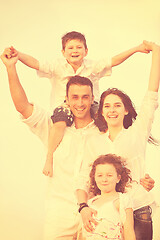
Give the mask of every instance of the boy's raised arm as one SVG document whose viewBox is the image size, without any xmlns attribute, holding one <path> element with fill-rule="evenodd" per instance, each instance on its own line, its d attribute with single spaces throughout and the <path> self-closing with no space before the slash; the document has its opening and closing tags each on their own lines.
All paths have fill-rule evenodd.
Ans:
<svg viewBox="0 0 160 240">
<path fill-rule="evenodd" d="M 9 86 L 12 99 L 15 106 L 16 110 L 22 114 L 24 118 L 27 118 L 32 115 L 33 109 L 33 105 L 29 103 L 25 92 L 19 80 L 18 75 L 16 69 L 16 65 L 18 58 L 18 56 L 16 56 L 8 58 L 7 55 L 8 51 L 6 48 L 5 50 L 1 56 L 1 59 L 5 65 L 7 70 L 8 76 Z"/>
<path fill-rule="evenodd" d="M 111 63 L 112 67 L 116 66 L 122 63 L 123 62 L 135 53 L 137 52 L 148 53 L 151 51 L 147 49 L 145 43 L 144 45 L 144 41 L 143 43 L 126 51 L 123 52 L 113 57 L 112 56 L 112 61 Z"/>
<path fill-rule="evenodd" d="M 17 51 L 12 45 L 10 48 L 6 49 L 7 51 L 7 56 L 8 58 L 18 56 L 18 60 L 19 60 L 23 63 L 29 67 L 33 68 L 34 69 L 39 70 L 39 61 L 33 57 L 24 53 Z"/>
</svg>

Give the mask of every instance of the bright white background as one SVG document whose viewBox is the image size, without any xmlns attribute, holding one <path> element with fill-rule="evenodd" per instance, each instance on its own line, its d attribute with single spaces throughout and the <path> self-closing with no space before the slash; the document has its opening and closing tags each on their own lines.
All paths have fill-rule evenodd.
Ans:
<svg viewBox="0 0 160 240">
<path fill-rule="evenodd" d="M 24 52 L 33 56 L 40 60 L 46 59 L 51 60 L 61 56 L 61 36 L 67 32 L 72 30 L 79 31 L 85 34 L 89 50 L 88 58 L 96 59 L 105 56 L 113 56 L 123 51 L 141 43 L 144 39 L 154 41 L 160 45 L 160 4 L 158 0 L 125 0 L 83 0 L 79 1 L 71 0 L 39 0 L 29 1 L 17 0 L 0 1 L 0 53 L 4 48 L 12 45 L 20 51 Z M 41 143 L 20 121 L 17 113 L 12 103 L 9 91 L 6 71 L 4 65 L 0 61 L 0 110 L 1 114 L 0 121 L 0 226 L 0 239 L 7 240 L 42 240 L 42 234 L 44 210 L 44 200 L 46 179 L 42 174 L 43 165 L 45 160 L 45 152 Z M 126 91 L 138 108 L 147 88 L 151 59 L 151 55 L 137 53 L 124 63 L 114 68 L 112 76 L 101 80 L 101 92 L 110 86 L 119 88 Z M 25 89 L 30 100 L 35 101 L 47 109 L 49 108 L 50 85 L 48 79 L 39 79 L 34 70 L 28 68 L 21 63 L 17 63 L 17 68 L 20 79 Z M 156 181 L 155 187 L 153 191 L 156 197 L 160 202 L 160 180 L 159 176 L 160 168 L 160 148 L 154 147 L 148 145 L 146 162 L 147 162 L 146 170 Z M 154 136 L 160 139 L 160 108 L 156 113 L 152 132 Z M 154 240 L 160 240 L 160 230 L 156 227 L 159 214 L 154 216 L 155 235 Z"/>
</svg>

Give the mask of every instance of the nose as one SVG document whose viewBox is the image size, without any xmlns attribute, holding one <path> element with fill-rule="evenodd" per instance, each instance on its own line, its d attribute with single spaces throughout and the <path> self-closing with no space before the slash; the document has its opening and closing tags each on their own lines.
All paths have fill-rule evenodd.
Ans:
<svg viewBox="0 0 160 240">
<path fill-rule="evenodd" d="M 77 104 L 78 106 L 82 106 L 83 104 L 83 99 L 81 98 L 79 98 Z"/>
<path fill-rule="evenodd" d="M 104 182 L 108 182 L 108 180 L 107 176 L 103 176 L 102 182 L 103 181 Z"/>
<path fill-rule="evenodd" d="M 75 46 L 73 49 L 73 52 L 77 52 L 77 48 Z"/>
<path fill-rule="evenodd" d="M 114 112 L 115 111 L 115 107 L 113 106 L 110 107 L 110 112 Z"/>
</svg>

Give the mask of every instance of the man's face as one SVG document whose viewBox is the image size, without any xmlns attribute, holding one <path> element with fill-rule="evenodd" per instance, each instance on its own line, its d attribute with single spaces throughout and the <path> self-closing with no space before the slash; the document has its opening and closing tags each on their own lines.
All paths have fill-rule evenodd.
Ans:
<svg viewBox="0 0 160 240">
<path fill-rule="evenodd" d="M 66 98 L 67 102 L 68 103 L 73 114 L 75 119 L 77 119 L 86 120 L 86 121 L 91 119 L 90 113 L 90 109 L 91 105 L 93 102 L 93 97 L 91 89 L 91 87 L 87 85 L 80 85 L 74 84 L 70 86 L 68 92 L 68 97 Z"/>
</svg>

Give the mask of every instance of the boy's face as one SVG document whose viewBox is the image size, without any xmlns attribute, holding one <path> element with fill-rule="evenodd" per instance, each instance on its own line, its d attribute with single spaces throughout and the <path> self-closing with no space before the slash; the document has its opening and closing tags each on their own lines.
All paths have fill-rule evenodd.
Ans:
<svg viewBox="0 0 160 240">
<path fill-rule="evenodd" d="M 66 100 L 69 105 L 72 112 L 76 120 L 79 119 L 86 121 L 90 120 L 91 118 L 90 111 L 91 105 L 93 102 L 93 95 L 91 89 L 91 87 L 87 85 L 80 85 L 74 84 L 70 86 L 68 92 L 68 97 L 66 97 Z"/>
<path fill-rule="evenodd" d="M 88 49 L 85 49 L 85 47 L 82 41 L 81 41 L 77 39 L 72 39 L 74 40 L 71 40 L 67 42 L 64 50 L 62 50 L 62 53 L 64 57 L 65 57 L 69 64 L 73 65 L 77 64 L 76 65 L 80 66 L 82 64 L 83 58 L 87 55 L 88 51 Z"/>
</svg>

